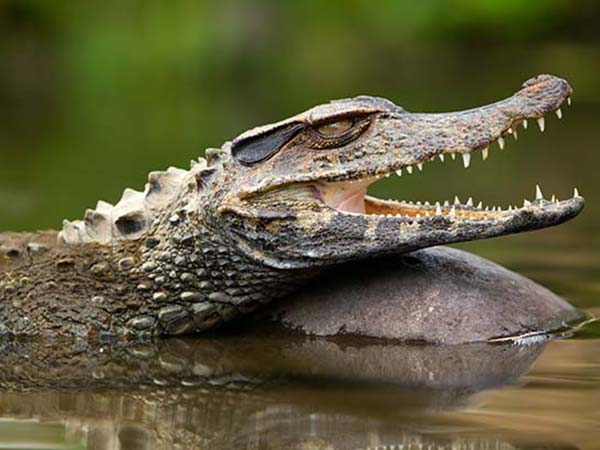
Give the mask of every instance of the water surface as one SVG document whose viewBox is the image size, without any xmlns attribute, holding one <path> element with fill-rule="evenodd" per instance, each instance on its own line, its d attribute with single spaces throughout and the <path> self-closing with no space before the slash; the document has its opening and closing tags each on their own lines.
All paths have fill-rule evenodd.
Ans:
<svg viewBox="0 0 600 450">
<path fill-rule="evenodd" d="M 421 346 L 354 338 L 318 339 L 296 336 L 265 328 L 261 336 L 246 336 L 243 330 L 215 336 L 128 343 L 108 342 L 95 346 L 83 341 L 3 341 L 1 346 L 0 393 L 0 448 L 155 449 L 486 449 L 541 448 L 564 449 L 600 449 L 600 325 L 591 323 L 550 341 L 531 341 L 523 345 L 505 344 L 499 345 Z M 485 245 L 478 250 L 556 290 L 592 314 L 600 313 L 593 305 L 600 287 L 595 279 L 599 255 L 584 245 L 578 250 L 576 237 L 566 235 L 549 249 L 541 238 L 528 240 L 528 245 L 509 252 Z"/>
</svg>

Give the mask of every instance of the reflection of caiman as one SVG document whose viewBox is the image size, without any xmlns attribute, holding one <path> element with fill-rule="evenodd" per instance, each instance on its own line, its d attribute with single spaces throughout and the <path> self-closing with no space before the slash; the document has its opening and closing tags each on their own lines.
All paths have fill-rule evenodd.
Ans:
<svg viewBox="0 0 600 450">
<path fill-rule="evenodd" d="M 84 221 L 66 222 L 61 232 L 0 235 L 0 330 L 22 335 L 130 333 L 179 334 L 207 330 L 291 292 L 326 267 L 377 256 L 400 254 L 435 245 L 485 238 L 552 226 L 578 215 L 584 202 L 577 192 L 568 200 L 544 199 L 538 187 L 536 199 L 508 209 L 486 208 L 471 201 L 437 204 L 380 200 L 366 195 L 367 185 L 394 172 L 407 176 L 431 160 L 459 157 L 467 168 L 476 149 L 486 159 L 489 145 L 496 142 L 503 148 L 504 137 L 534 118 L 544 129 L 544 114 L 558 109 L 573 92 L 565 80 L 543 74 L 525 82 L 521 90 L 505 100 L 476 109 L 444 114 L 410 113 L 383 98 L 360 97 L 323 104 L 290 119 L 244 133 L 218 150 L 212 149 L 188 170 L 174 169 L 150 174 L 144 193 L 127 189 L 116 206 L 100 201 L 95 209 L 86 212 Z M 499 327 L 490 334 L 475 334 L 471 341 L 549 328 L 537 308 L 529 308 L 529 318 L 507 329 Z M 561 304 L 558 316 L 552 316 L 552 324 L 577 316 L 568 305 Z M 407 336 L 395 332 L 394 337 L 428 339 L 427 328 Z M 463 321 L 460 305 L 447 320 Z M 486 306 L 473 312 L 481 317 L 490 316 Z M 418 328 L 424 317 L 413 313 L 412 322 Z M 407 279 L 396 289 L 405 289 Z M 507 318 L 513 311 L 500 312 Z"/>
<path fill-rule="evenodd" d="M 484 343 L 448 346 L 418 346 L 339 338 L 327 340 L 284 335 L 268 330 L 262 336 L 248 337 L 247 333 L 223 334 L 212 338 L 180 339 L 133 344 L 120 341 L 92 345 L 86 340 L 5 340 L 0 349 L 0 417 L 22 420 L 37 419 L 43 422 L 64 423 L 70 435 L 83 434 L 89 449 L 227 449 L 250 448 L 273 449 L 358 449 L 378 445 L 406 445 L 400 448 L 419 448 L 417 444 L 435 444 L 434 448 L 467 448 L 485 438 L 473 434 L 459 437 L 437 431 L 431 435 L 414 431 L 414 423 L 425 427 L 432 411 L 447 411 L 465 406 L 473 393 L 510 383 L 526 371 L 544 348 L 543 342 L 526 346 Z M 22 443 L 30 442 L 28 435 Z"/>
</svg>

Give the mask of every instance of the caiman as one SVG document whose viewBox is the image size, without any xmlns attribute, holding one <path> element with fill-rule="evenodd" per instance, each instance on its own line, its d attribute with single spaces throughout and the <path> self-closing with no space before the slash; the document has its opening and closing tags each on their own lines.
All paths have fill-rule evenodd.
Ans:
<svg viewBox="0 0 600 450">
<path fill-rule="evenodd" d="M 474 152 L 486 159 L 492 142 L 503 148 L 505 137 L 535 119 L 543 131 L 545 113 L 554 112 L 561 117 L 561 103 L 569 101 L 573 90 L 565 80 L 549 75 L 540 75 L 525 81 L 519 91 L 502 101 L 469 110 L 449 113 L 411 113 L 383 98 L 363 96 L 323 104 L 283 121 L 247 131 L 218 149 L 210 149 L 187 170 L 172 168 L 162 172 L 151 172 L 143 192 L 126 189 L 116 205 L 101 201 L 79 221 L 65 221 L 61 232 L 11 233 L 0 235 L 0 330 L 19 335 L 183 334 L 208 330 L 291 293 L 330 266 L 387 255 L 397 255 L 436 245 L 487 238 L 552 226 L 573 218 L 582 210 L 585 201 L 577 192 L 567 200 L 545 199 L 538 187 L 536 197 L 519 207 L 491 208 L 459 201 L 432 204 L 380 199 L 365 194 L 369 185 L 393 173 L 404 176 L 423 169 L 428 162 L 459 157 L 467 168 Z"/>
</svg>

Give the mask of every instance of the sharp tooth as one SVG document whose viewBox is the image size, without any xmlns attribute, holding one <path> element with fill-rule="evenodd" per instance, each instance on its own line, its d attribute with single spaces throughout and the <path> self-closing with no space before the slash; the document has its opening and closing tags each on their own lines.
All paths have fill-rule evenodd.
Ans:
<svg viewBox="0 0 600 450">
<path fill-rule="evenodd" d="M 528 125 L 528 123 L 527 119 L 524 119 L 522 123 L 524 129 L 527 129 Z"/>
<path fill-rule="evenodd" d="M 577 188 L 574 188 L 574 197 L 580 197 L 580 196 L 579 192 Z"/>
<path fill-rule="evenodd" d="M 440 206 L 438 202 L 436 205 L 436 207 L 435 214 L 438 215 L 442 215 L 442 211 Z"/>
<path fill-rule="evenodd" d="M 450 205 L 448 200 L 444 201 L 443 205 L 445 206 L 443 207 L 449 207 Z"/>
<path fill-rule="evenodd" d="M 456 153 L 451 153 L 451 157 L 454 161 L 456 157 Z"/>
<path fill-rule="evenodd" d="M 536 200 L 540 200 L 543 199 L 543 195 L 541 189 L 539 185 L 536 185 Z"/>
<path fill-rule="evenodd" d="M 427 201 L 425 201 L 424 204 L 426 206 L 430 206 L 430 203 Z"/>
<path fill-rule="evenodd" d="M 489 211 L 490 207 L 489 209 L 489 206 L 486 206 L 485 209 L 485 211 Z"/>
<path fill-rule="evenodd" d="M 472 208 L 473 204 L 473 200 L 472 197 L 469 197 L 469 198 L 466 204 L 467 206 L 471 206 Z"/>
<path fill-rule="evenodd" d="M 523 203 L 523 207 L 527 207 L 531 205 L 531 202 L 526 199 L 524 199 Z"/>
<path fill-rule="evenodd" d="M 402 170 L 397 170 L 396 172 L 397 176 L 402 176 Z"/>
<path fill-rule="evenodd" d="M 555 203 L 557 202 L 555 195 L 553 194 L 551 198 L 551 200 L 554 204 Z"/>
<path fill-rule="evenodd" d="M 480 201 L 477 206 L 476 208 L 480 210 L 481 210 L 483 206 L 481 201 Z"/>
<path fill-rule="evenodd" d="M 512 134 L 515 140 L 518 140 L 518 133 L 516 127 L 512 132 Z"/>
<path fill-rule="evenodd" d="M 454 217 L 456 216 L 456 210 L 455 206 L 452 206 L 451 210 L 450 211 L 449 216 Z"/>
<path fill-rule="evenodd" d="M 423 165 L 422 163 L 418 163 L 417 166 L 420 172 L 421 171 L 423 170 Z"/>
<path fill-rule="evenodd" d="M 545 121 L 544 117 L 541 117 L 537 119 L 537 122 L 541 132 L 543 132 L 545 128 Z"/>
<path fill-rule="evenodd" d="M 406 169 L 409 174 L 412 174 L 413 170 L 412 166 L 407 166 Z"/>
<path fill-rule="evenodd" d="M 508 207 L 508 211 L 511 212 L 512 212 L 512 207 L 510 204 Z"/>
<path fill-rule="evenodd" d="M 567 101 L 568 106 L 571 106 L 571 98 L 569 97 L 568 96 Z"/>
<path fill-rule="evenodd" d="M 483 160 L 486 160 L 488 157 L 489 152 L 489 148 L 488 147 L 484 147 L 486 148 L 482 149 L 482 156 Z"/>
<path fill-rule="evenodd" d="M 470 153 L 463 153 L 462 156 L 463 160 L 463 164 L 465 168 L 468 168 L 470 164 L 470 160 L 471 156 Z"/>
<path fill-rule="evenodd" d="M 496 212 L 497 208 L 495 205 L 492 209 L 492 212 Z"/>
<path fill-rule="evenodd" d="M 443 161 L 444 163 L 444 154 L 442 153 L 438 155 L 438 156 L 442 163 Z"/>
<path fill-rule="evenodd" d="M 562 112 L 560 108 L 559 107 L 556 111 L 556 114 L 559 119 L 562 119 Z"/>
<path fill-rule="evenodd" d="M 501 150 L 503 150 L 505 145 L 505 141 L 504 141 L 503 137 L 500 136 L 497 141 L 498 141 L 499 146 Z"/>
<path fill-rule="evenodd" d="M 460 204 L 460 200 L 457 195 L 456 197 L 455 195 L 454 201 L 454 205 L 460 205 L 461 203 Z"/>
</svg>

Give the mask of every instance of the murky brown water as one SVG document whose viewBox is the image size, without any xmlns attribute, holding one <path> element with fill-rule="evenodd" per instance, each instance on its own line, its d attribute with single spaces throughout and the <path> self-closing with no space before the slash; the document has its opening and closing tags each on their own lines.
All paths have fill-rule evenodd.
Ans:
<svg viewBox="0 0 600 450">
<path fill-rule="evenodd" d="M 1 347 L 0 392 L 0 448 L 175 449 L 506 449 L 521 448 L 600 449 L 600 325 L 592 322 L 573 334 L 547 342 L 531 342 L 527 345 L 412 346 L 361 339 L 307 339 L 266 329 L 263 336 L 248 337 L 241 331 L 229 335 L 128 344 L 107 343 L 94 348 L 83 342 L 3 342 Z M 565 231 L 553 235 L 553 249 L 547 249 L 543 234 L 511 252 L 486 244 L 478 244 L 478 251 L 546 284 L 596 315 L 599 286 L 595 277 L 600 255 Z"/>
</svg>

